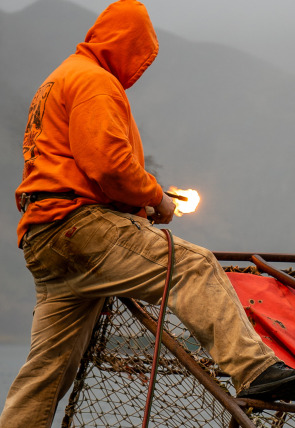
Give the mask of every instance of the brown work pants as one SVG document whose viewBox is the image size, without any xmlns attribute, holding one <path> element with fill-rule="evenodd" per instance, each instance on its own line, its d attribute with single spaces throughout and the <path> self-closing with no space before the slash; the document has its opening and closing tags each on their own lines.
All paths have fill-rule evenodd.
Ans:
<svg viewBox="0 0 295 428">
<path fill-rule="evenodd" d="M 23 240 L 23 245 L 27 266 L 34 276 L 37 298 L 33 320 L 30 352 L 27 360 L 10 389 L 0 421 L 0 428 L 46 428 L 51 426 L 57 404 L 73 382 L 81 358 L 88 344 L 92 331 L 106 296 L 126 296 L 156 304 L 160 302 L 164 287 L 168 257 L 166 236 L 162 231 L 150 225 L 148 220 L 136 216 L 115 212 L 95 205 L 80 208 L 63 221 L 52 224 L 33 226 Z M 168 306 L 195 335 L 224 371 L 231 375 L 237 391 L 245 387 L 269 366 L 277 361 L 273 352 L 263 343 L 250 324 L 234 290 L 226 275 L 212 254 L 207 250 L 175 237 L 175 268 Z"/>
</svg>

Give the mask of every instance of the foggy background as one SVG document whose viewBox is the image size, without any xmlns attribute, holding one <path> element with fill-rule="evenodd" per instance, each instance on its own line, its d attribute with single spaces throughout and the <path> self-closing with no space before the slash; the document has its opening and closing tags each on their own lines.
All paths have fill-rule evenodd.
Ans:
<svg viewBox="0 0 295 428">
<path fill-rule="evenodd" d="M 127 94 L 142 137 L 146 155 L 165 190 L 171 185 L 185 189 L 194 188 L 200 193 L 201 202 L 197 213 L 176 218 L 169 227 L 174 234 L 215 251 L 294 252 L 294 202 L 295 60 L 294 54 L 295 26 L 295 6 L 293 1 L 258 0 L 254 2 L 238 0 L 183 0 L 146 0 L 145 3 L 156 28 L 160 44 L 160 53 L 155 62 Z M 37 88 L 52 70 L 67 56 L 75 51 L 76 44 L 83 40 L 88 29 L 110 1 L 85 1 L 41 0 L 37 2 L 22 0 L 0 0 L 0 82 L 1 206 L 0 210 L 1 230 L 0 342 L 28 340 L 34 297 L 33 282 L 25 267 L 21 250 L 17 249 L 15 231 L 20 215 L 15 207 L 14 192 L 21 179 L 23 163 L 22 154 L 22 141 L 30 102 Z"/>
</svg>

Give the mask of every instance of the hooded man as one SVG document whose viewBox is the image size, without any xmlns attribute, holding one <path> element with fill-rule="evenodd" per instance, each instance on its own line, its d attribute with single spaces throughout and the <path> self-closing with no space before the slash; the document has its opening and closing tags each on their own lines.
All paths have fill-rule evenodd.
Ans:
<svg viewBox="0 0 295 428">
<path fill-rule="evenodd" d="M 76 53 L 65 60 L 45 81 L 37 91 L 30 107 L 23 148 L 25 162 L 23 180 L 16 192 L 17 207 L 24 212 L 17 229 L 19 246 L 23 248 L 27 266 L 34 277 L 37 301 L 34 312 L 29 356 L 10 389 L 0 421 L 0 428 L 31 428 L 51 426 L 57 404 L 72 384 L 81 358 L 87 346 L 94 326 L 107 296 L 123 296 L 144 300 L 155 305 L 160 302 L 164 286 L 168 259 L 166 238 L 163 232 L 152 226 L 147 217 L 145 207 L 154 207 L 153 219 L 157 223 L 169 223 L 172 219 L 175 207 L 172 201 L 163 191 L 155 178 L 144 169 L 144 157 L 140 136 L 131 112 L 125 90 L 134 84 L 158 54 L 158 42 L 145 6 L 136 0 L 120 0 L 110 5 L 99 17 L 86 36 L 85 42 L 78 45 Z M 253 329 L 227 277 L 213 255 L 207 250 L 175 237 L 175 266 L 168 306 L 197 338 L 223 370 L 231 375 L 239 396 L 285 399 L 295 399 L 295 371 L 286 367 L 262 341 Z"/>
</svg>

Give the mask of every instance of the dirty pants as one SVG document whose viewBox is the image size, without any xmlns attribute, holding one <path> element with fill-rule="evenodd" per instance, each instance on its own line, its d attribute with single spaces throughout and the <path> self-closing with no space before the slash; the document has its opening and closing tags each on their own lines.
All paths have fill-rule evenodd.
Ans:
<svg viewBox="0 0 295 428">
<path fill-rule="evenodd" d="M 141 217 L 115 212 L 97 205 L 81 207 L 64 220 L 45 225 L 33 226 L 23 240 L 24 253 L 28 268 L 34 276 L 37 300 L 34 312 L 31 336 L 31 348 L 27 360 L 10 389 L 0 421 L 0 428 L 46 428 L 51 426 L 57 404 L 70 387 L 75 377 L 80 360 L 89 342 L 92 331 L 107 296 L 122 296 L 138 299 L 154 304 L 160 303 L 165 281 L 168 258 L 167 241 L 165 234 Z M 248 386 L 258 375 L 277 360 L 273 352 L 263 343 L 250 324 L 234 290 L 225 273 L 210 251 L 175 237 L 175 265 L 168 306 L 197 338 L 223 370 L 231 376 L 237 391 Z"/>
</svg>

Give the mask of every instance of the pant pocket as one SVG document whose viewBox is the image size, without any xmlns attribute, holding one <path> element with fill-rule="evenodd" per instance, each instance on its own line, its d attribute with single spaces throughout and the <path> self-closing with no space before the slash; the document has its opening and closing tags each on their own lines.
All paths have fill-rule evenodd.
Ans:
<svg viewBox="0 0 295 428">
<path fill-rule="evenodd" d="M 81 218 L 77 221 L 66 225 L 66 227 L 59 231 L 56 236 L 52 239 L 50 246 L 52 251 L 61 256 L 64 261 L 69 266 L 70 270 L 85 270 L 90 268 L 104 259 L 117 241 L 118 237 L 117 227 L 111 222 L 96 213 L 90 213 L 87 217 Z"/>
</svg>

